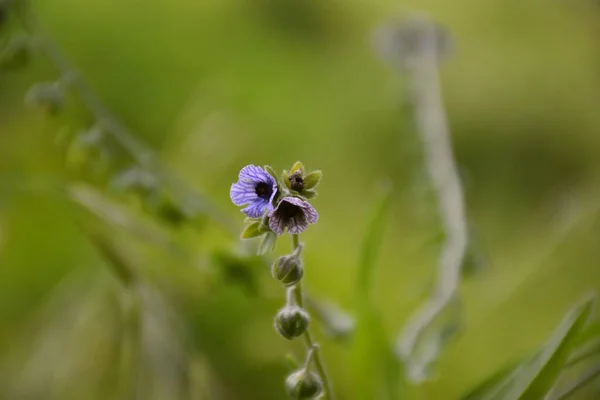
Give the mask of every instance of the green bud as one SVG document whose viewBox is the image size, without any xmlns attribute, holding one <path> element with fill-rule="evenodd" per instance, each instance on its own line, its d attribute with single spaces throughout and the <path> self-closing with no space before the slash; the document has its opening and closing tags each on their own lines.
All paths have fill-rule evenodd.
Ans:
<svg viewBox="0 0 600 400">
<path fill-rule="evenodd" d="M 291 190 L 296 191 L 294 192 L 301 193 L 304 189 L 304 179 L 301 170 L 297 170 L 290 175 L 289 176 L 290 186 Z"/>
<path fill-rule="evenodd" d="M 25 66 L 29 62 L 31 51 L 28 41 L 25 37 L 14 37 L 0 53 L 0 68 L 5 69 L 17 69 Z"/>
<path fill-rule="evenodd" d="M 319 377 L 314 373 L 303 368 L 294 372 L 287 377 L 286 382 L 286 390 L 289 396 L 294 399 L 311 399 L 319 395 L 322 390 L 322 383 Z"/>
<path fill-rule="evenodd" d="M 288 287 L 294 285 L 302 279 L 303 275 L 303 271 L 301 259 L 295 255 L 286 255 L 278 258 L 273 264 L 271 269 L 272 275 L 275 279 L 281 281 L 284 286 Z"/>
<path fill-rule="evenodd" d="M 94 160 L 102 159 L 102 153 L 106 153 L 108 151 L 105 147 L 105 134 L 97 125 L 87 130 L 82 131 L 75 137 L 71 141 L 67 150 L 66 156 L 67 166 L 75 168 L 80 168 Z"/>
<path fill-rule="evenodd" d="M 51 114 L 55 114 L 62 109 L 64 101 L 64 94 L 58 82 L 46 82 L 37 84 L 30 88 L 26 95 L 25 102 L 32 106 L 41 108 Z"/>
<path fill-rule="evenodd" d="M 260 231 L 260 221 L 257 221 L 247 226 L 242 233 L 241 236 L 242 239 L 247 239 L 257 237 L 263 234 Z"/>
<path fill-rule="evenodd" d="M 286 306 L 278 312 L 275 318 L 274 326 L 277 332 L 286 339 L 291 340 L 300 336 L 305 332 L 309 325 L 310 321 L 309 315 L 301 308 L 297 306 Z"/>
<path fill-rule="evenodd" d="M 315 170 L 304 177 L 304 189 L 308 190 L 313 188 L 317 186 L 322 178 L 322 171 L 318 170 Z"/>
<path fill-rule="evenodd" d="M 290 171 L 284 170 L 282 177 L 285 185 L 292 195 L 299 195 L 307 199 L 315 198 L 318 195 L 314 189 L 319 183 L 322 178 L 322 172 L 318 170 L 313 171 L 305 176 L 305 168 L 303 164 L 299 162 L 296 162 Z"/>
</svg>

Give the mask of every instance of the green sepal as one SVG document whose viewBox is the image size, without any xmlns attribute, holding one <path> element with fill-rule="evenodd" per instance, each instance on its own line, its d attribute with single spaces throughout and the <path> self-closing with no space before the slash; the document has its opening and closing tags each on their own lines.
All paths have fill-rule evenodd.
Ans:
<svg viewBox="0 0 600 400">
<path fill-rule="evenodd" d="M 302 174 L 304 174 L 305 168 L 303 164 L 299 161 L 297 161 L 292 167 L 290 173 L 291 174 L 299 170 Z"/>
<path fill-rule="evenodd" d="M 257 252 L 258 255 L 263 255 L 274 250 L 275 245 L 277 240 L 277 236 L 274 232 L 270 231 L 265 233 Z"/>
<path fill-rule="evenodd" d="M 310 173 L 304 177 L 304 189 L 307 190 L 311 189 L 318 185 L 320 181 L 322 178 L 322 171 L 318 170 L 315 170 Z"/>
<path fill-rule="evenodd" d="M 247 239 L 257 237 L 263 234 L 260 231 L 260 221 L 257 221 L 247 226 L 242 233 L 241 236 L 242 239 Z"/>
<path fill-rule="evenodd" d="M 257 218 L 253 218 L 247 217 L 244 219 L 244 223 L 248 224 L 251 223 L 256 222 L 261 220 Z"/>
<path fill-rule="evenodd" d="M 269 165 L 265 165 L 264 168 L 275 180 L 279 185 L 279 179 L 277 174 L 273 168 Z"/>
<path fill-rule="evenodd" d="M 291 186 L 290 175 L 291 174 L 288 170 L 284 170 L 282 174 L 282 178 L 284 183 L 288 190 L 291 190 Z"/>
<path fill-rule="evenodd" d="M 318 193 L 316 191 L 312 190 L 303 190 L 301 196 L 308 200 L 316 198 L 318 195 Z"/>
</svg>

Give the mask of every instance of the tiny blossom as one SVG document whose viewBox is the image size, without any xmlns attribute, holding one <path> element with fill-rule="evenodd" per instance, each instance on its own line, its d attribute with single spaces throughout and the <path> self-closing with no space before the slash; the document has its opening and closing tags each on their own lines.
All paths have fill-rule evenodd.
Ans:
<svg viewBox="0 0 600 400">
<path fill-rule="evenodd" d="M 272 202 L 277 192 L 277 184 L 274 178 L 266 171 L 260 167 L 250 165 L 243 167 L 239 174 L 239 181 L 231 185 L 230 193 L 230 197 L 233 203 L 238 206 L 249 205 L 242 210 L 249 218 L 258 218 L 262 216 L 266 210 L 272 210 Z"/>
<path fill-rule="evenodd" d="M 290 234 L 297 234 L 302 232 L 307 228 L 308 224 L 312 224 L 316 222 L 318 218 L 318 213 L 308 202 L 296 197 L 284 197 L 278 204 L 269 214 L 269 226 L 272 231 L 280 235 L 284 233 L 285 226 Z"/>
</svg>

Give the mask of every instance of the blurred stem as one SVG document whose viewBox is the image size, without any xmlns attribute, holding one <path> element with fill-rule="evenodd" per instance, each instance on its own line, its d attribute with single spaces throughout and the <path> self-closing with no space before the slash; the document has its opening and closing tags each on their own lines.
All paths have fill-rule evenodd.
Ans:
<svg viewBox="0 0 600 400">
<path fill-rule="evenodd" d="M 128 380 L 123 380 L 123 382 L 130 382 L 126 387 L 127 397 L 133 399 L 138 399 L 138 387 L 142 378 L 140 369 L 141 361 L 141 308 L 139 292 L 136 284 L 123 289 L 122 304 L 126 330 L 126 335 L 121 345 L 123 353 L 122 366 L 124 371 L 132 378 Z"/>
<path fill-rule="evenodd" d="M 593 342 L 589 348 L 585 348 L 579 351 L 576 351 L 570 356 L 565 365 L 565 368 L 571 367 L 576 365 L 581 362 L 589 358 L 594 357 L 600 354 L 600 340 Z"/>
<path fill-rule="evenodd" d="M 312 352 L 312 359 L 316 369 L 322 380 L 324 388 L 324 398 L 330 400 L 335 400 L 335 396 L 323 361 L 320 352 L 318 344 L 315 342 L 309 329 L 307 329 L 303 335 L 306 347 L 309 352 Z M 300 280 L 294 287 L 293 289 L 297 305 L 301 308 L 304 308 L 304 298 L 302 290 L 302 280 Z M 299 235 L 297 234 L 292 234 L 293 248 L 295 250 L 300 246 Z"/>
<path fill-rule="evenodd" d="M 421 24 L 417 44 L 417 50 L 413 62 L 406 65 L 411 79 L 416 126 L 423 145 L 425 161 L 430 178 L 437 195 L 439 212 L 445 235 L 445 241 L 439 262 L 439 269 L 435 293 L 411 319 L 403 332 L 399 341 L 399 351 L 406 359 L 411 357 L 421 336 L 443 311 L 450 305 L 457 294 L 463 264 L 468 243 L 467 223 L 463 190 L 453 153 L 450 133 L 442 98 L 438 69 L 437 38 L 435 26 L 430 20 L 416 21 Z"/>
<path fill-rule="evenodd" d="M 118 143 L 137 163 L 164 183 L 171 191 L 173 196 L 180 207 L 185 210 L 191 207 L 199 213 L 206 215 L 229 233 L 237 234 L 237 226 L 232 221 L 207 199 L 183 183 L 159 162 L 151 149 L 135 139 L 135 135 L 115 118 L 107 107 L 105 107 L 97 95 L 67 59 L 60 48 L 44 31 L 41 27 L 27 0 L 23 0 L 18 3 L 18 15 L 24 28 L 28 33 L 32 42 L 51 62 L 60 74 L 59 81 L 66 87 L 71 87 L 77 94 L 83 103 L 96 120 L 96 123 Z"/>
</svg>

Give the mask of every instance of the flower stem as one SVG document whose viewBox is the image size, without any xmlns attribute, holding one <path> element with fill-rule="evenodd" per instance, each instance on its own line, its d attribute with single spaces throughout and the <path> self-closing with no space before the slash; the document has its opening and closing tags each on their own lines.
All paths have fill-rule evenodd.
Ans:
<svg viewBox="0 0 600 400">
<path fill-rule="evenodd" d="M 312 360 L 319 375 L 323 383 L 324 391 L 324 399 L 331 400 L 335 400 L 335 396 L 329 379 L 326 370 L 324 363 L 321 357 L 318 344 L 315 342 L 309 329 L 307 329 L 303 336 L 307 350 L 312 352 Z M 299 307 L 304 308 L 304 298 L 302 290 L 301 280 L 293 287 L 296 302 Z M 292 236 L 294 251 L 300 246 L 299 235 L 294 233 Z"/>
<path fill-rule="evenodd" d="M 116 119 L 110 110 L 106 107 L 87 82 L 72 65 L 61 49 L 42 28 L 28 1 L 23 0 L 18 2 L 17 16 L 30 39 L 32 44 L 48 59 L 60 75 L 59 81 L 67 85 L 76 93 L 83 104 L 95 119 L 98 126 L 114 140 L 138 164 L 160 180 L 163 186 L 169 189 L 176 205 L 185 210 L 189 209 L 194 213 L 205 215 L 228 233 L 237 234 L 237 225 L 227 216 L 208 198 L 185 184 L 159 161 L 153 150 L 136 139 L 136 135 L 128 128 Z"/>
</svg>

